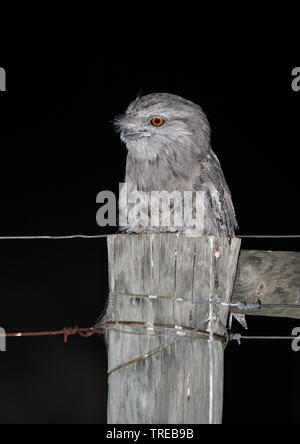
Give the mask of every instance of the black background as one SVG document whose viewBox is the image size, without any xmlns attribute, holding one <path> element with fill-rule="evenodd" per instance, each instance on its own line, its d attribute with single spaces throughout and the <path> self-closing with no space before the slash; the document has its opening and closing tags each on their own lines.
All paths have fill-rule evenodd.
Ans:
<svg viewBox="0 0 300 444">
<path fill-rule="evenodd" d="M 0 235 L 36 235 L 99 234 L 115 231 L 96 226 L 96 194 L 103 190 L 118 191 L 118 185 L 124 178 L 126 152 L 110 122 L 138 95 L 154 92 L 169 92 L 181 95 L 200 104 L 208 116 L 212 129 L 212 146 L 220 160 L 233 196 L 241 234 L 300 234 L 298 213 L 300 93 L 291 90 L 291 69 L 299 64 L 299 60 L 280 61 L 251 53 L 242 59 L 239 55 L 192 64 L 188 59 L 178 63 L 157 63 L 147 55 L 141 64 L 132 56 L 109 62 L 101 52 L 73 51 L 68 46 L 0 54 L 0 65 L 7 71 L 7 93 L 0 93 L 0 190 L 1 196 Z M 93 240 L 4 240 L 0 241 L 0 324 L 7 332 L 53 330 L 71 325 L 92 326 L 104 307 L 107 295 L 107 256 L 105 239 Z M 62 337 L 8 339 L 6 353 L 0 353 L 0 424 L 30 423 L 69 424 L 106 423 L 107 367 L 104 341 L 98 337 L 88 339 L 73 336 L 65 346 Z M 299 392 L 300 354 L 292 351 L 290 341 L 244 341 L 240 347 L 236 342 L 228 344 L 225 356 L 225 380 L 224 423 L 300 423 Z M 293 327 L 300 325 L 298 320 L 248 317 L 249 334 L 290 335 Z M 287 240 L 244 240 L 242 248 L 299 251 L 300 239 Z M 244 332 L 235 322 L 233 331 Z"/>
</svg>

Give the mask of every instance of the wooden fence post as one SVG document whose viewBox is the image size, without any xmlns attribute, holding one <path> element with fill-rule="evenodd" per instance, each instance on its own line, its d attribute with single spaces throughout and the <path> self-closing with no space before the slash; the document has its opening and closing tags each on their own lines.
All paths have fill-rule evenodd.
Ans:
<svg viewBox="0 0 300 444">
<path fill-rule="evenodd" d="M 221 423 L 223 398 L 223 355 L 227 323 L 240 246 L 240 239 L 210 236 L 192 237 L 175 234 L 149 235 L 113 235 L 108 237 L 109 274 L 110 292 L 107 312 L 105 317 L 111 327 L 107 332 L 109 385 L 108 404 L 108 424 L 194 424 Z"/>
<path fill-rule="evenodd" d="M 242 250 L 240 254 L 235 284 L 232 297 L 233 303 L 254 304 L 258 304 L 262 306 L 257 310 L 245 310 L 236 308 L 232 308 L 231 312 L 236 312 L 248 315 L 261 316 L 300 318 L 300 252 L 251 250 Z"/>
</svg>

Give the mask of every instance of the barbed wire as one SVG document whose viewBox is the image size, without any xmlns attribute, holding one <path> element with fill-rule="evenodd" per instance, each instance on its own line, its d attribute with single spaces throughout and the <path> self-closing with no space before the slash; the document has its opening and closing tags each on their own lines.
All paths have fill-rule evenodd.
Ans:
<svg viewBox="0 0 300 444">
<path fill-rule="evenodd" d="M 54 336 L 63 335 L 66 344 L 69 337 L 77 334 L 84 338 L 88 338 L 96 334 L 104 333 L 104 331 L 115 328 L 111 324 L 121 324 L 117 321 L 113 322 L 111 321 L 103 324 L 98 324 L 95 326 L 87 328 L 82 328 L 77 326 L 73 327 L 65 327 L 60 330 L 34 332 L 0 333 L 0 337 L 12 338 L 23 337 Z M 0 240 L 56 240 L 79 239 L 97 239 L 106 238 L 110 236 L 118 234 L 117 232 L 112 234 L 104 234 L 90 235 L 84 234 L 62 235 L 40 235 L 18 236 L 0 236 Z M 240 345 L 241 339 L 246 340 L 294 340 L 296 336 L 246 336 L 239 334 L 230 334 L 228 340 L 236 340 Z M 154 351 L 142 356 L 137 359 L 142 359 L 160 351 L 169 345 L 197 332 L 205 336 L 207 333 L 211 339 L 211 332 L 201 331 L 198 327 L 180 335 L 176 334 L 171 342 L 161 347 Z M 300 238 L 300 235 L 238 235 L 237 238 L 262 239 L 291 239 Z M 252 310 L 259 309 L 266 307 L 287 307 L 291 309 L 299 309 L 300 305 L 294 304 L 254 304 L 250 307 Z M 121 333 L 141 334 L 142 333 L 137 331 L 129 331 L 114 329 Z M 236 308 L 247 309 L 247 305 L 240 303 L 236 304 Z M 203 302 L 199 300 L 192 302 Z M 147 334 L 144 331 L 142 334 Z M 235 305 L 231 304 L 233 308 Z M 151 332 L 152 335 L 156 333 Z"/>
<path fill-rule="evenodd" d="M 12 338 L 31 337 L 60 336 L 58 335 L 64 336 L 64 342 L 67 343 L 70 336 L 78 335 L 84 338 L 88 338 L 96 334 L 102 334 L 106 331 L 113 331 L 124 334 L 159 336 L 166 336 L 170 337 L 171 333 L 158 333 L 153 329 L 161 329 L 163 328 L 175 331 L 174 338 L 183 339 L 196 333 L 198 333 L 200 338 L 212 338 L 224 342 L 226 337 L 198 328 L 185 327 L 180 327 L 173 325 L 168 325 L 153 323 L 149 324 L 149 323 L 130 321 L 108 321 L 103 323 L 97 324 L 93 327 L 83 328 L 77 326 L 73 327 L 64 327 L 63 329 L 46 331 L 30 332 L 0 333 L 0 337 Z M 297 339 L 298 336 L 284 336 L 252 335 L 242 335 L 238 333 L 230 333 L 228 336 L 229 340 L 235 340 L 239 342 L 241 339 L 250 340 L 292 340 Z M 114 326 L 123 326 L 141 327 L 143 331 L 123 330 Z"/>
<path fill-rule="evenodd" d="M 88 338 L 97 333 L 102 333 L 105 326 L 100 324 L 94 327 L 86 328 L 81 328 L 77 326 L 73 327 L 64 327 L 63 329 L 59 330 L 48 331 L 30 332 L 5 333 L 0 333 L 0 338 L 3 337 L 10 338 L 31 337 L 51 336 L 55 336 L 64 335 L 64 342 L 67 343 L 69 337 L 77 334 L 84 338 Z"/>
<path fill-rule="evenodd" d="M 50 336 L 64 335 L 64 343 L 68 342 L 69 336 L 73 336 L 77 334 L 84 338 L 89 338 L 96 334 L 102 334 L 107 331 L 113 331 L 120 334 L 142 335 L 155 336 L 164 336 L 171 340 L 127 362 L 113 368 L 108 371 L 108 377 L 114 373 L 135 364 L 152 356 L 185 339 L 192 338 L 197 338 L 207 340 L 210 342 L 215 341 L 221 341 L 225 345 L 231 341 L 237 341 L 240 346 L 242 340 L 292 340 L 299 339 L 299 336 L 247 336 L 236 333 L 230 333 L 225 329 L 224 335 L 217 334 L 210 330 L 204 330 L 199 327 L 195 328 L 187 327 L 179 327 L 175 325 L 139 322 L 131 321 L 107 321 L 88 328 L 81 328 L 77 326 L 73 327 L 65 327 L 61 330 L 34 332 L 0 333 L 0 337 L 11 338 L 29 337 Z M 137 328 L 135 330 L 125 330 L 129 326 Z M 123 325 L 125 329 L 116 328 Z M 165 332 L 161 332 L 162 328 Z"/>
</svg>

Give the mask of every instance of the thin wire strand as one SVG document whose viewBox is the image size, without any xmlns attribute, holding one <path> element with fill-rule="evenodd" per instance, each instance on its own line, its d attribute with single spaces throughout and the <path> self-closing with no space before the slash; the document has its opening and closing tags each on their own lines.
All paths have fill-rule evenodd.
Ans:
<svg viewBox="0 0 300 444">
<path fill-rule="evenodd" d="M 111 233 L 113 234 L 93 235 L 80 234 L 68 235 L 39 235 L 33 236 L 35 235 L 25 236 L 0 236 L 0 240 L 39 240 L 48 239 L 53 240 L 76 239 L 80 238 L 85 239 L 94 239 L 105 238 L 114 235 L 118 233 Z M 300 235 L 238 235 L 237 237 L 242 239 L 244 238 L 255 239 L 253 238 L 260 239 L 291 239 L 300 238 Z"/>
<path fill-rule="evenodd" d="M 53 235 L 55 236 L 49 235 L 28 236 L 0 236 L 0 240 L 29 240 L 50 239 L 57 240 L 68 239 L 78 239 L 76 238 L 91 239 L 106 238 L 111 235 L 107 234 L 101 235 L 90 235 L 80 234 L 76 234 L 74 235 L 65 235 L 59 236 Z"/>
<path fill-rule="evenodd" d="M 239 334 L 235 333 L 237 334 L 230 334 L 229 336 L 229 340 L 231 341 L 236 340 L 240 345 L 240 341 L 243 339 L 244 340 L 293 340 L 298 338 L 299 340 L 299 337 L 295 336 L 246 336 Z"/>
<path fill-rule="evenodd" d="M 254 238 L 261 239 L 287 239 L 300 238 L 300 235 L 239 235 L 236 237 L 241 238 Z"/>
<path fill-rule="evenodd" d="M 243 302 L 231 303 L 222 302 L 218 297 L 214 300 L 189 299 L 185 298 L 176 298 L 169 296 L 147 295 L 143 294 L 127 293 L 116 291 L 118 292 L 114 291 L 110 293 L 114 296 L 121 296 L 139 298 L 143 299 L 160 300 L 168 300 L 174 302 L 184 303 L 184 302 L 188 303 L 209 304 L 218 306 L 235 308 L 244 311 L 256 311 L 260 309 L 261 305 L 260 303 L 250 304 L 244 304 Z"/>
</svg>

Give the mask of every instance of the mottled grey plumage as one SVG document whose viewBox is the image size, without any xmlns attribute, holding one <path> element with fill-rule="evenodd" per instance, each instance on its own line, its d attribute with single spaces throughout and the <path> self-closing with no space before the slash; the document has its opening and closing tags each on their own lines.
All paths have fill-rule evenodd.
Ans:
<svg viewBox="0 0 300 444">
<path fill-rule="evenodd" d="M 125 142 L 128 150 L 125 182 L 128 184 L 129 193 L 135 189 L 147 192 L 154 191 L 204 191 L 205 221 L 204 234 L 234 236 L 237 223 L 229 189 L 226 183 L 219 161 L 210 146 L 210 129 L 208 121 L 200 106 L 179 96 L 165 93 L 155 93 L 138 98 L 130 104 L 124 115 L 118 117 L 115 122 L 117 128 L 121 133 L 121 140 Z M 142 232 L 175 231 L 170 227 L 163 227 L 158 230 L 152 227 L 144 228 L 129 225 L 121 228 L 127 232 Z M 151 124 L 151 118 L 158 116 L 164 119 L 164 124 L 157 128 Z M 120 208 L 125 204 L 120 201 Z M 186 231 L 184 227 L 181 231 Z"/>
</svg>

